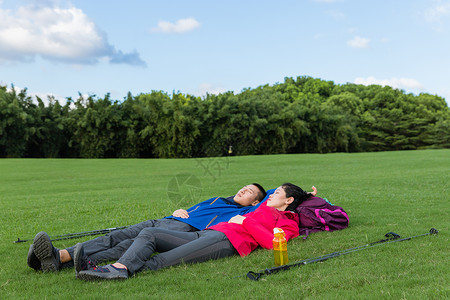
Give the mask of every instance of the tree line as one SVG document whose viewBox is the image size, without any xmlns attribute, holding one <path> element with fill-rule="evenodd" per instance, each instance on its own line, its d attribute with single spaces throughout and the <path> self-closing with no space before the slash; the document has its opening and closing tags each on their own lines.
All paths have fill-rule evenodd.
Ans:
<svg viewBox="0 0 450 300">
<path fill-rule="evenodd" d="M 35 101 L 26 94 L 26 89 L 18 91 L 0 85 L 0 157 L 93 158 L 170 158 L 224 156 L 232 146 L 233 155 L 246 155 L 292 153 L 360 152 L 436 148 L 450 148 L 450 109 L 442 97 L 423 93 L 418 95 L 408 94 L 401 90 L 376 85 L 366 86 L 349 83 L 341 85 L 333 82 L 305 76 L 295 78 L 285 78 L 284 82 L 245 89 L 238 94 L 228 92 L 218 95 L 208 94 L 203 98 L 177 92 L 171 95 L 162 91 L 154 91 L 133 96 L 130 92 L 122 101 L 112 100 L 108 94 L 101 98 L 95 96 L 71 98 L 63 105 L 53 97 L 49 96 L 47 103 L 37 96 Z"/>
</svg>

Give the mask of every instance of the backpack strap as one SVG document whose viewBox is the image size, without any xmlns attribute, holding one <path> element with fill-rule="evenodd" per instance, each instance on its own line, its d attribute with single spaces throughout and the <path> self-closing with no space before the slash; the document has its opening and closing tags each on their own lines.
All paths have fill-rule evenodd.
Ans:
<svg viewBox="0 0 450 300">
<path fill-rule="evenodd" d="M 317 227 L 300 227 L 299 230 L 300 235 L 304 235 L 303 239 L 306 240 L 310 233 L 313 233 L 318 231 L 322 231 L 321 227 L 319 226 L 315 226 Z"/>
<path fill-rule="evenodd" d="M 332 214 L 336 212 L 338 212 L 344 216 L 347 220 L 347 225 L 349 221 L 349 218 L 347 214 L 343 209 L 339 208 L 338 208 L 334 210 L 328 209 L 316 209 L 315 212 L 316 216 L 324 226 L 324 228 L 326 231 L 330 231 L 330 228 L 324 218 L 320 215 L 320 211 L 322 211 L 326 213 Z"/>
</svg>

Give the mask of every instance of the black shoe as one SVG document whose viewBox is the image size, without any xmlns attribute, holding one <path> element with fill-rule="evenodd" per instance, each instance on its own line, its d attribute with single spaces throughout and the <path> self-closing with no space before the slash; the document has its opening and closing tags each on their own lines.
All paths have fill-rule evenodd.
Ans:
<svg viewBox="0 0 450 300">
<path fill-rule="evenodd" d="M 29 250 L 27 258 L 27 262 L 28 266 L 32 268 L 37 271 L 42 270 L 41 265 L 41 263 L 37 256 L 36 256 L 34 252 L 34 248 L 33 244 L 31 244 Z"/>
<path fill-rule="evenodd" d="M 73 260 L 75 268 L 77 274 L 81 271 L 89 270 L 93 269 L 97 267 L 94 262 L 91 261 L 85 253 L 84 251 L 83 244 L 79 243 L 75 245 L 74 250 L 74 255 Z"/>
<path fill-rule="evenodd" d="M 49 236 L 44 232 L 40 232 L 35 236 L 33 245 L 34 249 L 34 253 L 39 260 L 41 264 L 42 270 L 45 272 L 53 271 L 54 272 L 61 270 L 61 264 L 59 254 L 59 249 L 55 248 L 52 244 Z"/>
<path fill-rule="evenodd" d="M 108 280 L 119 280 L 128 279 L 128 271 L 124 268 L 117 268 L 112 265 L 107 265 L 103 266 L 99 266 L 90 270 L 81 271 L 77 274 L 77 278 L 87 281 Z"/>
</svg>

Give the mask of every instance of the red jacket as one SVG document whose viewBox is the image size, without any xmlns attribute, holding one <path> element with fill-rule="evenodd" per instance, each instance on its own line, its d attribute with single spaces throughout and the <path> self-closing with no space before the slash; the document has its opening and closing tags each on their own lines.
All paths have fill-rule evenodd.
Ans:
<svg viewBox="0 0 450 300">
<path fill-rule="evenodd" d="M 259 246 L 268 249 L 272 249 L 273 231 L 274 227 L 282 228 L 285 233 L 287 240 L 297 237 L 299 234 L 299 219 L 297 214 L 289 211 L 281 211 L 275 208 L 269 207 L 264 202 L 260 207 L 253 212 L 246 214 L 242 224 L 231 223 L 223 222 L 208 228 L 214 230 L 219 231 L 224 233 L 241 256 L 246 256 Z"/>
</svg>

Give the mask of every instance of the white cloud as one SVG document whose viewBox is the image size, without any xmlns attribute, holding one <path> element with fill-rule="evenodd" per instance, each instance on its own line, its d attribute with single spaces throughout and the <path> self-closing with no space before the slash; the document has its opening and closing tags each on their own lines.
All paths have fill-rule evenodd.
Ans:
<svg viewBox="0 0 450 300">
<path fill-rule="evenodd" d="M 30 5 L 18 7 L 15 11 L 0 9 L 0 62 L 23 61 L 33 61 L 37 55 L 47 60 L 74 63 L 80 63 L 84 64 L 97 63 L 101 57 L 111 57 L 111 62 L 115 63 L 114 57 L 128 58 L 128 61 L 122 59 L 119 63 L 124 63 L 145 65 L 136 52 L 129 54 L 124 54 L 108 43 L 106 35 L 96 25 L 82 10 L 75 7 L 64 8 L 53 6 L 37 6 Z"/>
<path fill-rule="evenodd" d="M 330 11 L 326 11 L 325 13 L 333 18 L 333 19 L 338 20 L 342 20 L 346 18 L 346 16 L 342 11 L 336 10 L 328 10 Z"/>
<path fill-rule="evenodd" d="M 348 47 L 349 46 L 355 48 L 367 48 L 370 41 L 369 39 L 360 37 L 361 36 L 357 36 L 347 42 Z"/>
<path fill-rule="evenodd" d="M 26 96 L 31 97 L 33 103 L 38 104 L 37 97 L 39 97 L 47 107 L 50 101 L 49 97 L 53 98 L 54 100 L 58 100 L 61 105 L 65 105 L 66 101 L 68 100 L 64 97 L 60 95 L 56 95 L 52 93 L 38 93 L 40 92 L 35 93 L 31 92 L 27 89 L 26 90 Z M 0 86 L 2 86 L 6 87 L 6 91 L 8 92 L 12 92 L 14 90 L 16 94 L 18 94 L 24 90 L 23 88 L 17 86 L 9 85 L 7 83 L 0 81 Z"/>
<path fill-rule="evenodd" d="M 5 87 L 6 87 L 6 91 L 8 92 L 12 92 L 14 90 L 17 94 L 21 92 L 23 89 L 19 87 L 10 85 L 10 87 L 8 84 L 1 82 L 0 81 L 0 86 Z"/>
<path fill-rule="evenodd" d="M 443 18 L 450 17 L 450 1 L 437 1 L 433 6 L 425 10 L 424 14 L 425 18 L 426 21 L 430 23 L 441 23 Z"/>
<path fill-rule="evenodd" d="M 195 29 L 199 27 L 200 27 L 200 23 L 196 20 L 193 18 L 188 18 L 184 19 L 180 19 L 174 23 L 163 21 L 158 22 L 158 24 L 156 28 L 152 28 L 151 30 L 152 32 L 173 33 L 183 33 L 194 30 Z"/>
<path fill-rule="evenodd" d="M 414 79 L 408 78 L 401 78 L 381 79 L 377 79 L 373 77 L 361 78 L 363 77 L 359 77 L 354 80 L 354 83 L 359 84 L 366 85 L 372 85 L 391 86 L 392 88 L 401 89 L 419 89 L 419 90 L 423 89 L 423 85 L 421 83 Z"/>
<path fill-rule="evenodd" d="M 436 93 L 432 93 L 432 94 L 436 94 L 441 97 L 443 97 L 446 101 L 447 105 L 450 106 L 450 89 L 448 88 L 440 88 Z"/>
<path fill-rule="evenodd" d="M 339 1 L 340 0 L 313 0 L 314 2 L 325 3 L 331 3 Z"/>
<path fill-rule="evenodd" d="M 200 96 L 206 96 L 207 92 L 209 94 L 213 94 L 217 95 L 226 92 L 226 90 L 222 87 L 217 86 L 213 86 L 212 84 L 207 83 L 204 83 L 200 84 L 195 95 Z"/>
</svg>

